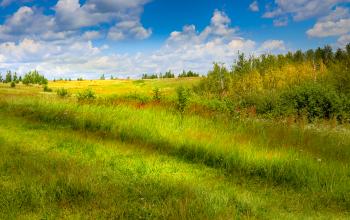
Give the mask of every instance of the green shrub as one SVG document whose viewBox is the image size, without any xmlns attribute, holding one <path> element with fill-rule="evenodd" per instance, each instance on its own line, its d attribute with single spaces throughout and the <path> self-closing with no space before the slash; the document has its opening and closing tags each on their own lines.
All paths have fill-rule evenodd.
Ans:
<svg viewBox="0 0 350 220">
<path fill-rule="evenodd" d="M 69 96 L 68 90 L 64 88 L 60 88 L 57 90 L 57 94 L 58 96 L 63 98 Z"/>
<path fill-rule="evenodd" d="M 46 85 L 43 87 L 43 91 L 46 92 L 52 92 L 52 89 L 50 88 Z"/>
<path fill-rule="evenodd" d="M 283 106 L 282 112 L 287 112 L 287 109 L 292 109 L 299 116 L 306 114 L 309 120 L 317 118 L 322 118 L 329 119 L 334 117 L 338 118 L 344 116 L 344 103 L 345 99 L 338 94 L 337 94 L 335 90 L 328 86 L 323 85 L 318 83 L 306 83 L 299 86 L 296 86 L 290 89 L 286 90 L 281 94 L 280 101 L 281 102 L 280 106 Z"/>
<path fill-rule="evenodd" d="M 176 103 L 178 111 L 183 116 L 184 113 L 188 104 L 189 98 L 189 90 L 185 88 L 182 86 L 181 86 L 176 89 L 177 94 L 177 103 Z"/>
<path fill-rule="evenodd" d="M 153 100 L 157 102 L 160 102 L 161 98 L 161 92 L 159 88 L 157 87 L 153 89 Z"/>
<path fill-rule="evenodd" d="M 253 99 L 255 100 L 254 103 L 255 108 L 256 106 L 256 110 L 257 114 L 262 114 L 266 116 L 274 116 L 279 115 L 281 114 L 281 110 L 279 93 L 277 92 L 266 92 L 263 94 L 255 94 Z M 287 109 L 284 110 L 287 112 Z"/>
<path fill-rule="evenodd" d="M 87 89 L 83 91 L 78 93 L 77 96 L 78 101 L 92 100 L 96 99 L 96 96 L 94 91 L 90 88 Z"/>
<path fill-rule="evenodd" d="M 13 80 L 10 85 L 12 87 L 10 88 L 15 88 L 16 86 L 16 84 Z"/>
</svg>

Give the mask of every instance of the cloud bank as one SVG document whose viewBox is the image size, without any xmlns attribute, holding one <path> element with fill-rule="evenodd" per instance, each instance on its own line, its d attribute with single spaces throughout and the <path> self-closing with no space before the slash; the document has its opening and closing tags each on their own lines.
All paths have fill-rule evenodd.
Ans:
<svg viewBox="0 0 350 220">
<path fill-rule="evenodd" d="M 125 19 L 119 20 L 106 34 L 109 39 L 120 40 L 131 37 L 139 39 L 144 39 L 150 35 L 151 31 L 143 28 L 136 12 L 129 12 L 130 7 L 141 11 L 140 5 L 146 4 L 145 0 L 131 3 L 126 1 L 110 1 L 104 0 L 105 5 L 92 6 L 95 2 L 91 0 L 82 6 L 74 0 L 60 0 L 54 9 L 64 14 L 75 13 L 81 13 L 82 17 L 78 20 L 57 18 L 62 15 L 48 16 L 44 15 L 34 8 L 22 7 L 12 16 L 7 19 L 4 25 L 0 26 L 0 39 L 9 39 L 16 35 L 18 42 L 6 41 L 0 44 L 0 70 L 12 69 L 22 73 L 32 69 L 36 69 L 44 73 L 50 78 L 67 77 L 77 77 L 96 78 L 100 73 L 137 76 L 146 73 L 163 72 L 170 69 L 177 72 L 187 69 L 205 73 L 211 68 L 213 62 L 222 62 L 231 65 L 239 51 L 248 54 L 256 54 L 268 52 L 283 52 L 286 48 L 283 41 L 277 40 L 269 40 L 259 44 L 253 40 L 240 37 L 239 27 L 233 27 L 231 20 L 223 11 L 215 10 L 209 23 L 203 30 L 199 31 L 195 25 L 186 25 L 179 31 L 172 31 L 163 45 L 158 49 L 152 52 L 131 54 L 107 53 L 103 50 L 109 46 L 95 46 L 92 40 L 100 38 L 104 34 L 93 30 L 77 34 L 77 28 L 89 25 L 95 25 L 101 22 L 110 22 L 103 14 L 108 13 L 112 6 L 124 13 L 130 13 L 135 15 L 135 20 Z M 85 18 L 84 12 L 89 10 L 103 12 L 95 17 L 96 19 Z M 35 21 L 40 23 L 35 31 L 24 28 L 31 25 Z M 72 6 L 67 6 L 59 5 L 64 1 Z M 113 4 L 116 2 L 123 2 L 123 4 Z"/>
</svg>

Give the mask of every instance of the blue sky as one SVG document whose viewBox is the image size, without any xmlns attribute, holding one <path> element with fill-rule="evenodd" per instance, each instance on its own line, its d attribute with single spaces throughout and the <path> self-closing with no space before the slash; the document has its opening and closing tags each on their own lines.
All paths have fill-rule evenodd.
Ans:
<svg viewBox="0 0 350 220">
<path fill-rule="evenodd" d="M 184 69 L 205 73 L 210 69 L 213 62 L 221 62 L 231 65 L 239 51 L 251 55 L 258 55 L 264 53 L 284 53 L 289 50 L 307 49 L 330 44 L 335 48 L 342 47 L 350 41 L 350 0 L 300 0 L 296 1 L 278 0 L 135 0 L 19 0 L 0 0 L 0 73 L 10 69 L 22 74 L 29 70 L 36 69 L 51 78 L 66 77 L 77 77 L 94 78 L 103 73 L 123 77 L 171 70 L 178 72 Z"/>
</svg>

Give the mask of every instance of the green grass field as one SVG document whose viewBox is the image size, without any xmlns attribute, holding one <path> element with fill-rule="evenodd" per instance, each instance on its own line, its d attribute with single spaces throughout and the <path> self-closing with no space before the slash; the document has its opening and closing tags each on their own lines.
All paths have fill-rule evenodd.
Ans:
<svg viewBox="0 0 350 220">
<path fill-rule="evenodd" d="M 13 88 L 6 84 L 0 84 L 0 219 L 200 219 L 350 219 L 350 129 L 346 126 L 333 125 L 329 122 L 310 124 L 296 123 L 280 120 L 264 120 L 254 117 L 229 117 L 221 112 L 209 111 L 198 97 L 193 96 L 191 104 L 183 116 L 178 113 L 173 103 L 176 87 L 181 86 L 190 87 L 198 83 L 199 79 L 192 79 L 75 81 L 50 82 L 48 86 L 53 89 L 53 93 L 44 93 L 41 86 L 25 86 L 20 84 Z M 78 102 L 74 94 L 90 87 L 96 92 L 97 100 Z M 152 101 L 152 90 L 157 87 L 162 91 L 162 102 Z M 64 98 L 58 97 L 55 92 L 58 88 L 67 88 L 71 96 Z"/>
</svg>

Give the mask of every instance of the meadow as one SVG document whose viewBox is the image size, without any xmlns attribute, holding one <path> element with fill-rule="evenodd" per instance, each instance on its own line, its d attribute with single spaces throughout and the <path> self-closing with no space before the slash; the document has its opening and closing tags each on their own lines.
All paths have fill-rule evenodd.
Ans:
<svg viewBox="0 0 350 220">
<path fill-rule="evenodd" d="M 176 76 L 170 70 L 164 74 L 143 75 L 139 80 L 106 79 L 103 74 L 99 80 L 70 79 L 49 81 L 37 71 L 30 71 L 22 77 L 8 70 L 0 86 L 0 219 L 345 219 L 350 217 L 350 44 L 344 49 L 339 49 L 334 53 L 329 46 L 305 52 L 299 51 L 276 55 L 267 54 L 260 57 L 245 57 L 243 53 L 229 70 L 224 64 L 215 64 L 205 77 L 191 71 Z"/>
<path fill-rule="evenodd" d="M 287 118 L 271 118 L 260 117 L 248 111 L 234 116 L 220 109 L 220 100 L 207 99 L 192 93 L 183 113 L 177 107 L 177 87 L 191 88 L 200 84 L 201 78 L 130 80 L 49 81 L 48 86 L 53 92 L 44 92 L 42 86 L 18 84 L 13 89 L 8 84 L 0 84 L 0 180 L 0 219 L 97 219 L 101 218 L 124 219 L 344 219 L 350 218 L 350 126 L 332 120 L 306 121 L 297 121 Z M 78 99 L 80 93 L 88 88 L 93 92 L 93 99 Z M 67 96 L 61 97 L 55 92 L 64 87 L 68 92 Z M 160 91 L 159 97 L 155 97 L 155 87 Z"/>
</svg>

